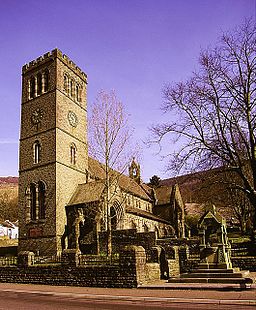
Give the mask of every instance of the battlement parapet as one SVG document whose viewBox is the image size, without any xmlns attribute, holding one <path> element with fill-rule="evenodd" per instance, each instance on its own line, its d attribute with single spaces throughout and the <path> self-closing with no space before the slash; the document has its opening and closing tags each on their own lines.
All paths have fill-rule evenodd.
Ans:
<svg viewBox="0 0 256 310">
<path fill-rule="evenodd" d="M 47 62 L 51 59 L 53 59 L 58 58 L 80 77 L 82 79 L 87 83 L 87 75 L 70 59 L 67 55 L 63 54 L 60 50 L 56 48 L 50 52 L 48 52 L 32 61 L 26 64 L 22 67 L 22 74 L 24 74 L 34 69 L 36 66 L 41 65 Z"/>
</svg>

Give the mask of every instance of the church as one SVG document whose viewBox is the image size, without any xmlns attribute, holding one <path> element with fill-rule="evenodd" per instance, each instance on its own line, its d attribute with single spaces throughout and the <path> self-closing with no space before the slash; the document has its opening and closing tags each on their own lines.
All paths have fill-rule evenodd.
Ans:
<svg viewBox="0 0 256 310">
<path fill-rule="evenodd" d="M 22 92 L 19 164 L 19 252 L 28 251 L 33 252 L 37 255 L 58 255 L 67 249 L 74 249 L 83 254 L 99 254 L 102 248 L 100 244 L 102 235 L 107 231 L 106 215 L 110 216 L 111 232 L 132 232 L 141 233 L 154 232 L 157 239 L 166 238 L 185 238 L 184 213 L 184 205 L 177 185 L 153 188 L 142 182 L 140 174 L 140 165 L 133 158 L 127 175 L 112 171 L 116 178 L 115 186 L 110 188 L 112 200 L 106 211 L 106 199 L 105 172 L 104 165 L 88 156 L 87 123 L 87 75 L 71 60 L 58 49 L 47 53 L 23 66 L 22 71 Z"/>
</svg>

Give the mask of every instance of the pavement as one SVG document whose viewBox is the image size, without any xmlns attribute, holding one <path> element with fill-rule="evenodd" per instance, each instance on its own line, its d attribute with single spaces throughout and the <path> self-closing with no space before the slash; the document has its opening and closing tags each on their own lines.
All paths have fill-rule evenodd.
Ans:
<svg viewBox="0 0 256 310">
<path fill-rule="evenodd" d="M 52 297 L 94 300 L 97 301 L 107 301 L 140 302 L 189 303 L 204 304 L 235 305 L 241 309 L 246 306 L 251 306 L 256 307 L 256 286 L 254 283 L 250 289 L 242 290 L 220 290 L 220 287 L 215 286 L 213 289 L 205 290 L 200 287 L 196 290 L 191 287 L 191 289 L 170 289 L 164 281 L 157 282 L 159 283 L 153 283 L 154 288 L 149 288 L 145 289 L 141 287 L 138 289 L 99 288 L 83 287 L 72 287 L 40 285 L 22 284 L 0 283 L 0 293 L 14 293 L 21 296 L 24 294 L 38 295 L 47 297 Z"/>
</svg>

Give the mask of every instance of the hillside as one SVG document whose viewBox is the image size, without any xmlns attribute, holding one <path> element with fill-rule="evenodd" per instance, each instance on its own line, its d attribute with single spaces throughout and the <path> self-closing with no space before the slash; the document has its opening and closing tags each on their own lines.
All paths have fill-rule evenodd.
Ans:
<svg viewBox="0 0 256 310">
<path fill-rule="evenodd" d="M 211 187 L 207 181 L 209 177 L 213 177 L 216 171 L 212 170 L 213 171 L 207 171 L 190 174 L 162 180 L 160 181 L 160 185 L 165 186 L 172 186 L 177 183 L 179 186 L 183 200 L 185 204 L 186 212 L 191 216 L 200 217 L 204 212 L 205 208 L 205 204 L 215 203 L 221 214 L 229 221 L 233 212 L 220 200 L 220 188 Z M 17 208 L 18 188 L 18 177 L 7 176 L 9 177 L 0 177 L 0 212 L 1 210 L 0 218 L 16 220 L 15 216 Z M 4 216 L 9 218 L 3 218 L 3 210 L 7 207 L 9 212 Z"/>
<path fill-rule="evenodd" d="M 18 179 L 20 178 L 16 177 L 9 176 L 7 177 L 0 177 L 0 186 L 18 186 Z"/>
<path fill-rule="evenodd" d="M 0 219 L 1 221 L 8 220 L 15 221 L 19 218 L 17 218 L 18 212 L 18 177 L 13 177 L 9 176 L 7 177 L 0 177 Z"/>
</svg>

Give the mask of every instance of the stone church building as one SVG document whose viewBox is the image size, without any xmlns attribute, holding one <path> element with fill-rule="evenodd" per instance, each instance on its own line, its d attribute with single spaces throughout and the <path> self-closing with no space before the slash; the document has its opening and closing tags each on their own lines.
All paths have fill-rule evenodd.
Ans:
<svg viewBox="0 0 256 310">
<path fill-rule="evenodd" d="M 87 125 L 87 75 L 82 71 L 65 55 L 60 50 L 56 49 L 22 66 L 22 96 L 20 142 L 19 183 L 19 251 L 31 251 L 39 255 L 51 255 L 60 254 L 65 249 L 75 249 L 85 254 L 97 254 L 99 247 L 99 233 L 103 233 L 106 229 L 106 221 L 105 200 L 106 194 L 104 166 L 94 159 L 88 156 Z M 140 175 L 140 167 L 134 159 L 129 166 L 129 176 L 113 171 L 113 175 L 117 176 L 115 186 L 111 188 L 112 194 L 111 206 L 108 213 L 111 217 L 111 231 L 119 231 L 155 232 L 157 238 L 177 237 L 181 238 L 185 236 L 184 223 L 184 207 L 178 186 L 164 186 L 156 188 L 152 188 L 142 182 Z"/>
</svg>

